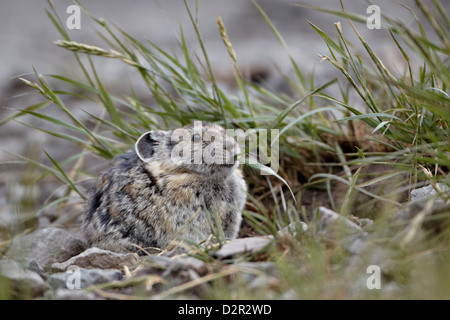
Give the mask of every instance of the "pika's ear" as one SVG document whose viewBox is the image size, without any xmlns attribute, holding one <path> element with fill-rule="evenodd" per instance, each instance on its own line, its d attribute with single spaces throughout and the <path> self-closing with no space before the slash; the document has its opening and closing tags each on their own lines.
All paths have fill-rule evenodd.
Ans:
<svg viewBox="0 0 450 320">
<path fill-rule="evenodd" d="M 163 143 L 165 136 L 165 131 L 155 130 L 143 134 L 137 141 L 135 145 L 135 149 L 136 153 L 141 160 L 145 162 L 149 162 L 154 153 L 160 144 Z"/>
</svg>

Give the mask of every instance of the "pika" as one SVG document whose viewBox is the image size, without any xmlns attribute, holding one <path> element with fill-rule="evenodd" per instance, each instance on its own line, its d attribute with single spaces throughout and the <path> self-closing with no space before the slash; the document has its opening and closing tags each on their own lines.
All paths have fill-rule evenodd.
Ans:
<svg viewBox="0 0 450 320">
<path fill-rule="evenodd" d="M 83 229 L 86 237 L 91 246 L 118 252 L 123 250 L 136 251 L 140 248 L 164 248 L 173 239 L 198 242 L 210 235 L 217 217 L 225 236 L 230 239 L 236 238 L 242 219 L 242 211 L 246 202 L 247 188 L 239 163 L 236 159 L 240 151 L 239 147 L 234 139 L 226 134 L 225 129 L 217 124 L 195 123 L 178 129 L 167 131 L 156 130 L 145 133 L 137 141 L 133 150 L 114 159 L 110 168 L 100 174 L 94 186 L 89 192 L 86 208 L 83 218 Z"/>
</svg>

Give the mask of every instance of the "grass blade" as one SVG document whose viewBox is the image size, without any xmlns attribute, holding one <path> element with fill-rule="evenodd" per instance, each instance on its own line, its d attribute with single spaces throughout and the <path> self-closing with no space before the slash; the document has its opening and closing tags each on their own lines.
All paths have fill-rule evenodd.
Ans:
<svg viewBox="0 0 450 320">
<path fill-rule="evenodd" d="M 87 199 L 82 192 L 80 192 L 73 182 L 67 175 L 65 172 L 53 158 L 45 151 L 44 152 L 53 164 L 64 179 L 66 183 L 68 183 L 72 189 L 73 190 L 84 200 L 88 200 Z"/>
<path fill-rule="evenodd" d="M 269 130 L 273 129 L 280 126 L 281 122 L 285 119 L 287 115 L 291 112 L 304 101 L 310 97 L 311 96 L 319 92 L 337 81 L 337 77 L 336 79 L 331 80 L 326 83 L 318 88 L 311 92 L 307 95 L 289 106 L 278 115 L 267 128 Z"/>
</svg>

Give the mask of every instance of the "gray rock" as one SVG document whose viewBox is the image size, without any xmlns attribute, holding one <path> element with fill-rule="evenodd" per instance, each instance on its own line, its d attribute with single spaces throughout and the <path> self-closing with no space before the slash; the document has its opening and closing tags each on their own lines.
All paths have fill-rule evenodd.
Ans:
<svg viewBox="0 0 450 320">
<path fill-rule="evenodd" d="M 432 185 L 427 185 L 429 186 L 422 187 L 411 191 L 411 201 L 414 201 L 428 199 L 437 195 L 437 193 L 435 189 L 434 189 Z M 438 186 L 441 191 L 448 196 L 448 194 L 450 190 L 446 185 L 439 183 Z"/>
<path fill-rule="evenodd" d="M 252 289 L 262 289 L 272 285 L 279 279 L 279 275 L 276 268 L 275 264 L 272 262 L 240 262 L 233 265 L 240 270 L 239 275 L 243 281 L 245 281 L 247 288 Z"/>
<path fill-rule="evenodd" d="M 51 266 L 53 263 L 67 260 L 71 257 L 78 254 L 84 250 L 87 246 L 84 240 L 77 236 L 65 230 L 56 228 L 47 228 L 43 229 L 40 229 L 32 233 L 14 240 L 11 245 L 6 255 L 18 261 L 35 260 L 44 268 Z"/>
<path fill-rule="evenodd" d="M 426 198 L 414 201 L 406 204 L 403 208 L 390 218 L 390 221 L 395 225 L 397 225 L 397 232 L 393 237 L 393 241 L 399 244 L 401 248 L 411 247 L 412 248 L 421 242 L 428 236 L 445 233 L 447 229 L 448 219 L 450 212 L 450 202 L 445 202 L 440 199 Z"/>
<path fill-rule="evenodd" d="M 357 233 L 350 235 L 347 236 L 342 239 L 342 244 L 345 249 L 351 254 L 353 255 L 357 255 L 361 253 L 366 250 L 367 250 L 368 246 L 368 241 L 369 237 L 368 233 L 364 232 L 360 232 L 362 233 Z"/>
<path fill-rule="evenodd" d="M 50 300 L 93 300 L 97 299 L 96 295 L 94 293 L 81 290 L 74 290 L 59 288 L 60 289 L 52 290 L 48 290 L 45 295 L 45 299 L 46 298 Z"/>
<path fill-rule="evenodd" d="M 45 272 L 45 271 L 39 263 L 34 259 L 27 259 L 23 264 L 25 269 L 38 273 L 39 275 L 43 275 Z"/>
<path fill-rule="evenodd" d="M 277 270 L 274 262 L 250 262 L 244 261 L 246 262 L 239 262 L 234 265 L 238 268 L 248 269 L 252 270 L 259 271 L 272 275 L 275 275 L 277 272 Z"/>
<path fill-rule="evenodd" d="M 273 238 L 274 237 L 268 236 L 264 237 L 252 237 L 236 239 L 232 240 L 224 245 L 216 252 L 216 256 L 220 259 L 231 257 L 248 253 L 252 253 L 260 250 L 264 248 L 272 242 Z"/>
<path fill-rule="evenodd" d="M 164 271 L 161 275 L 161 277 L 170 282 L 172 286 L 176 286 L 189 281 L 193 281 L 198 279 L 202 276 L 208 273 L 208 267 L 204 262 L 193 257 L 186 256 L 182 256 L 174 260 Z M 201 289 L 205 286 L 201 285 Z"/>
<path fill-rule="evenodd" d="M 165 256 L 157 255 L 150 255 L 145 257 L 144 262 L 157 268 L 164 269 L 162 268 L 167 268 L 174 263 L 174 260 L 171 258 Z"/>
<path fill-rule="evenodd" d="M 277 277 L 269 276 L 271 275 L 261 274 L 263 275 L 255 276 L 251 281 L 250 280 L 246 286 L 248 289 L 257 290 L 264 290 L 271 287 L 272 286 L 279 283 L 280 281 Z"/>
<path fill-rule="evenodd" d="M 135 265 L 140 262 L 139 257 L 136 253 L 118 253 L 93 247 L 88 249 L 82 253 L 78 255 L 73 257 L 66 261 L 61 263 L 54 263 L 52 266 L 53 269 L 61 271 L 66 271 L 69 266 L 77 266 L 82 268 L 91 269 L 99 268 L 100 269 L 117 269 L 122 270 L 125 266 L 130 267 Z"/>
<path fill-rule="evenodd" d="M 450 212 L 450 203 L 445 203 L 439 199 L 434 199 L 426 198 L 417 200 L 416 200 L 406 204 L 404 208 L 397 213 L 394 217 L 394 219 L 409 220 L 413 219 L 420 213 L 425 215 L 429 215 Z"/>
<path fill-rule="evenodd" d="M 318 216 L 319 224 L 319 229 L 318 231 L 319 235 L 324 235 L 333 237 L 336 232 L 343 234 L 361 233 L 364 232 L 361 227 L 354 223 L 348 219 L 329 209 L 324 207 L 320 207 Z"/>
<path fill-rule="evenodd" d="M 365 250 L 369 234 L 356 224 L 348 219 L 331 210 L 320 206 L 317 218 L 318 220 L 318 235 L 322 237 L 327 243 L 334 244 L 338 243 L 351 254 L 358 254 Z"/>
<path fill-rule="evenodd" d="M 283 293 L 281 296 L 281 300 L 298 300 L 297 294 L 295 290 L 291 288 L 284 292 Z"/>
<path fill-rule="evenodd" d="M 174 259 L 174 263 L 172 264 L 171 268 L 176 269 L 191 269 L 197 272 L 197 273 L 201 275 L 207 273 L 207 267 L 206 263 L 200 260 L 193 257 L 187 256 L 181 256 L 180 258 L 176 259 Z"/>
<path fill-rule="evenodd" d="M 43 279 L 36 273 L 32 271 L 26 269 L 19 263 L 13 260 L 6 257 L 3 257 L 0 261 L 0 274 L 1 278 L 3 278 L 2 282 L 6 281 L 8 283 L 8 287 L 13 290 L 12 294 L 19 294 L 30 295 L 30 297 L 40 296 L 48 287 Z"/>
<path fill-rule="evenodd" d="M 86 269 L 77 267 L 79 268 L 74 268 L 69 272 L 56 273 L 51 275 L 47 280 L 50 286 L 55 289 L 61 288 L 66 289 L 81 289 L 86 288 L 94 284 L 99 284 L 123 279 L 122 278 L 122 274 L 120 270 L 108 269 Z"/>
<path fill-rule="evenodd" d="M 171 266 L 175 263 L 174 260 L 168 257 L 157 255 L 149 255 L 144 258 L 141 263 L 134 272 L 136 276 L 160 274 L 166 270 L 171 268 Z"/>
</svg>

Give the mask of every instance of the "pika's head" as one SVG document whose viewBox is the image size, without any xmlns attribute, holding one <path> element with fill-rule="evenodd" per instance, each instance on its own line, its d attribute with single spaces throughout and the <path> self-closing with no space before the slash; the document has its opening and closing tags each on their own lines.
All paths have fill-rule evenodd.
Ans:
<svg viewBox="0 0 450 320">
<path fill-rule="evenodd" d="M 146 133 L 141 136 L 136 143 L 135 150 L 139 158 L 145 163 L 158 162 L 164 167 L 172 170 L 193 172 L 210 176 L 214 175 L 227 176 L 233 172 L 239 164 L 237 160 L 237 156 L 240 150 L 238 145 L 232 136 L 228 135 L 224 128 L 215 124 L 207 124 L 200 122 L 193 122 L 195 123 L 178 129 L 167 131 L 154 130 Z"/>
</svg>

